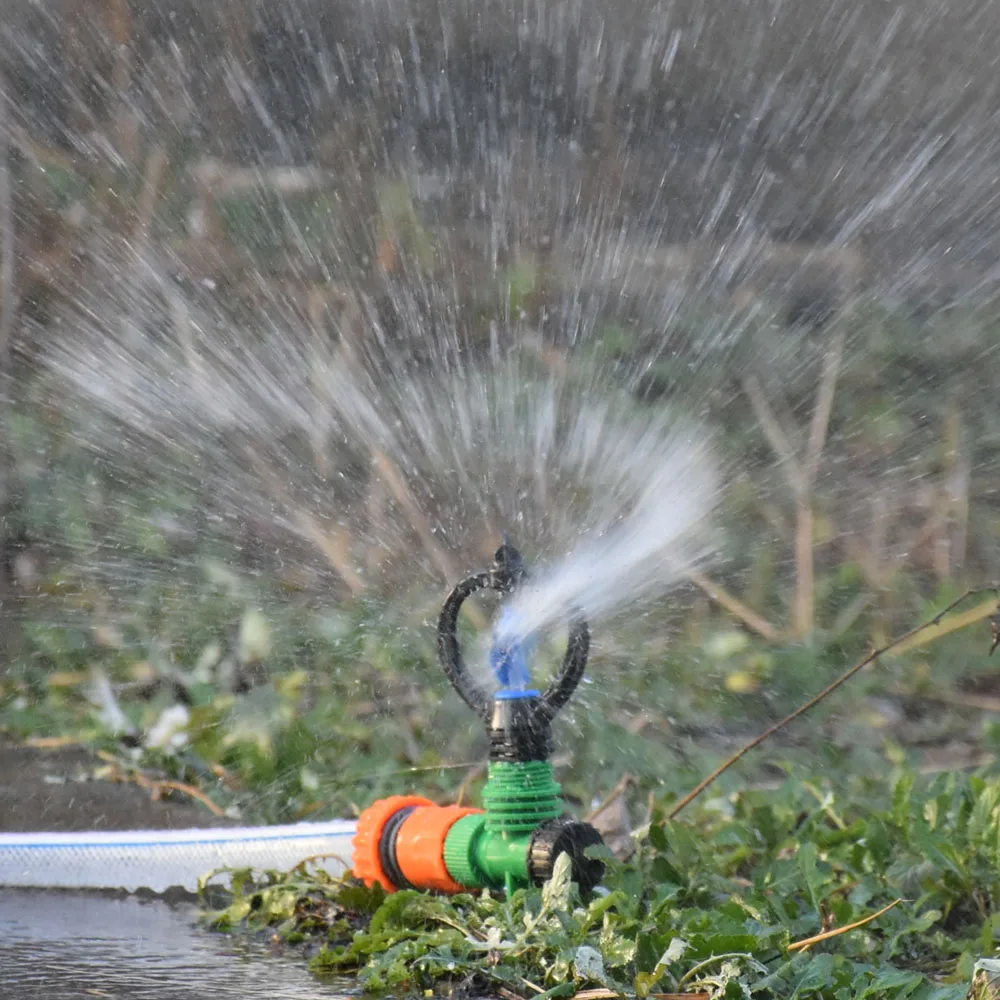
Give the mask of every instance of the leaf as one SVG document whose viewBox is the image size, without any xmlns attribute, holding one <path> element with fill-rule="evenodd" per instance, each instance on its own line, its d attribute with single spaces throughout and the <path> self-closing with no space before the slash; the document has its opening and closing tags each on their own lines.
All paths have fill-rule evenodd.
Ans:
<svg viewBox="0 0 1000 1000">
<path fill-rule="evenodd" d="M 583 929 L 589 928 L 604 918 L 605 914 L 621 905 L 628 898 L 620 891 L 613 891 L 604 896 L 598 896 L 591 901 L 582 919 L 582 925 Z"/>
<path fill-rule="evenodd" d="M 971 842 L 989 843 L 995 837 L 997 827 L 996 818 L 997 807 L 1000 802 L 1000 783 L 990 781 L 979 795 L 968 820 L 968 837 Z"/>
<path fill-rule="evenodd" d="M 576 987 L 574 983 L 570 982 L 565 982 L 557 985 L 541 993 L 535 995 L 531 1000 L 555 1000 L 555 998 L 572 997 L 576 992 Z"/>
<path fill-rule="evenodd" d="M 817 869 L 817 860 L 818 852 L 815 844 L 810 841 L 801 845 L 797 854 L 797 859 L 799 871 L 809 893 L 814 911 L 819 915 L 820 909 L 820 881 Z"/>
<path fill-rule="evenodd" d="M 816 988 L 828 986 L 831 982 L 834 963 L 834 957 L 829 954 L 818 954 L 813 957 L 802 971 L 799 976 L 789 1000 L 794 1000 L 808 991 Z"/>
<path fill-rule="evenodd" d="M 603 958 L 600 951 L 588 945 L 583 945 L 577 948 L 573 965 L 575 975 L 580 979 L 586 981 L 594 981 L 604 984 L 607 978 L 605 970 Z"/>
<path fill-rule="evenodd" d="M 654 859 L 650 869 L 650 873 L 655 882 L 663 884 L 667 883 L 677 885 L 686 885 L 687 881 L 681 872 L 664 856 L 660 856 Z"/>
<path fill-rule="evenodd" d="M 716 933 L 712 934 L 693 934 L 688 938 L 689 948 L 686 957 L 695 960 L 701 960 L 719 955 L 735 953 L 753 953 L 758 947 L 758 938 L 751 934 L 739 934 Z"/>
<path fill-rule="evenodd" d="M 637 997 L 642 998 L 648 997 L 659 983 L 666 972 L 662 967 L 658 966 L 653 972 L 640 972 L 634 977 L 633 986 L 636 992 Z"/>
<path fill-rule="evenodd" d="M 672 938 L 666 950 L 657 964 L 668 967 L 681 959 L 689 947 L 688 942 L 678 937 Z"/>
<path fill-rule="evenodd" d="M 649 827 L 647 836 L 650 844 L 656 850 L 660 852 L 666 851 L 669 845 L 666 831 L 662 825 L 658 824 L 653 824 Z"/>
<path fill-rule="evenodd" d="M 888 968 L 878 972 L 872 981 L 861 993 L 857 994 L 857 1000 L 860 1000 L 893 991 L 894 1000 L 901 1000 L 915 991 L 925 979 L 919 972 Z"/>
<path fill-rule="evenodd" d="M 898 780 L 893 792 L 892 805 L 892 820 L 899 827 L 905 827 L 909 825 L 910 809 L 910 804 L 915 781 L 914 775 L 906 771 Z"/>
<path fill-rule="evenodd" d="M 551 878 L 545 884 L 542 889 L 542 905 L 544 910 L 553 911 L 565 910 L 569 904 L 572 887 L 572 861 L 568 853 L 562 852 L 555 861 Z"/>
</svg>

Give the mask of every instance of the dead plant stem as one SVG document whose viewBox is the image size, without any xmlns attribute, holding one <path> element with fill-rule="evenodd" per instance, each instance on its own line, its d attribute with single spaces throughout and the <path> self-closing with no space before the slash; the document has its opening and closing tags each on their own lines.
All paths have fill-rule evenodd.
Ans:
<svg viewBox="0 0 1000 1000">
<path fill-rule="evenodd" d="M 12 366 L 14 327 L 17 305 L 15 261 L 15 221 L 8 126 L 11 115 L 10 101 L 5 76 L 0 72 L 0 554 L 9 556 L 12 506 L 14 502 L 14 479 L 16 471 L 11 450 L 10 429 L 11 395 L 13 391 Z M 9 570 L 10 558 L 3 558 L 0 569 L 0 651 L 9 656 L 11 646 L 14 587 Z"/>
<path fill-rule="evenodd" d="M 299 505 L 283 485 L 273 469 L 257 454 L 251 451 L 249 457 L 254 469 L 268 488 L 273 498 L 285 507 L 299 532 L 316 546 L 328 563 L 341 577 L 356 597 L 365 590 L 365 582 L 351 564 L 349 554 L 349 536 L 345 528 L 337 527 L 327 531 L 315 518 Z"/>
<path fill-rule="evenodd" d="M 722 607 L 752 630 L 770 642 L 777 642 L 780 638 L 780 631 L 762 616 L 700 571 L 692 570 L 688 575 L 691 581 Z"/>
<path fill-rule="evenodd" d="M 996 594 L 1000 591 L 1000 586 L 993 585 L 968 590 L 934 616 L 883 646 L 872 651 L 820 692 L 799 707 L 746 744 L 704 779 L 671 809 L 667 818 L 672 819 L 744 756 L 782 729 L 815 707 L 864 668 L 895 648 L 902 645 L 922 632 L 939 624 L 945 616 L 972 596 L 989 592 Z"/>
<path fill-rule="evenodd" d="M 795 499 L 796 517 L 794 544 L 796 583 L 792 614 L 793 635 L 806 638 L 815 628 L 815 576 L 814 553 L 815 519 L 813 504 L 813 491 L 828 433 L 845 340 L 844 332 L 839 330 L 825 354 L 804 456 L 800 459 L 756 378 L 751 376 L 744 380 L 744 389 L 768 442 L 781 462 L 786 479 Z"/>
</svg>

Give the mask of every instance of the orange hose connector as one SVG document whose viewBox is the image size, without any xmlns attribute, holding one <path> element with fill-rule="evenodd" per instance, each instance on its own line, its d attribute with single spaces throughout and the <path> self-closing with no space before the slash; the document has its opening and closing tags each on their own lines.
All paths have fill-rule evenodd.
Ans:
<svg viewBox="0 0 1000 1000">
<path fill-rule="evenodd" d="M 465 889 L 451 877 L 445 864 L 444 853 L 445 840 L 452 826 L 462 817 L 483 812 L 478 809 L 453 805 L 451 806 L 416 809 L 402 824 L 396 842 L 397 864 L 408 882 L 422 889 L 430 889 L 452 894 L 461 892 Z"/>
<path fill-rule="evenodd" d="M 393 883 L 383 869 L 380 857 L 380 843 L 386 824 L 398 811 L 412 806 L 423 807 L 437 805 L 430 800 L 416 796 L 395 796 L 374 802 L 359 818 L 355 835 L 352 841 L 353 849 L 352 869 L 354 876 L 370 887 L 379 882 L 390 893 L 400 888 Z"/>
<path fill-rule="evenodd" d="M 387 892 L 396 892 L 406 884 L 424 890 L 435 890 L 447 893 L 459 893 L 464 888 L 451 877 L 444 860 L 444 844 L 449 831 L 456 821 L 466 816 L 483 812 L 478 809 L 456 806 L 440 806 L 425 798 L 414 796 L 395 796 L 375 802 L 360 815 L 353 843 L 352 873 L 370 887 L 379 882 Z M 388 825 L 403 810 L 410 810 L 396 828 L 389 844 L 382 844 Z M 385 870 L 395 866 L 400 876 L 393 877 Z"/>
</svg>

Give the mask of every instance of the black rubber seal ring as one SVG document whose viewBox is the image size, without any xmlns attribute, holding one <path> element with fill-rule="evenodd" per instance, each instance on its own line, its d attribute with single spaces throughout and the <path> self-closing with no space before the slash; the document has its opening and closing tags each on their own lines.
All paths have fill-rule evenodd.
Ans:
<svg viewBox="0 0 1000 1000">
<path fill-rule="evenodd" d="M 418 806 L 409 806 L 399 810 L 388 819 L 383 828 L 379 843 L 379 860 L 383 871 L 397 889 L 410 889 L 415 888 L 403 874 L 398 863 L 396 851 L 396 844 L 399 831 L 405 821 L 415 810 Z"/>
</svg>

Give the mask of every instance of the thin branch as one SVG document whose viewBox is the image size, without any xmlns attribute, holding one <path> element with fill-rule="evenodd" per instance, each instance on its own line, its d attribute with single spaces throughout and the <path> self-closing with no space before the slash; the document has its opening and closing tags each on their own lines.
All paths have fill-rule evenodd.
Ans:
<svg viewBox="0 0 1000 1000">
<path fill-rule="evenodd" d="M 376 448 L 373 452 L 373 460 L 379 476 L 383 479 L 397 501 L 407 514 L 411 525 L 419 537 L 424 547 L 446 582 L 458 579 L 459 573 L 452 559 L 440 545 L 434 535 L 430 522 L 418 503 L 399 468 L 386 453 Z M 476 628 L 483 629 L 488 626 L 487 618 L 479 608 L 467 602 L 466 609 Z"/>
<path fill-rule="evenodd" d="M 136 784 L 152 793 L 153 800 L 157 801 L 161 798 L 164 791 L 180 792 L 201 802 L 216 816 L 221 817 L 225 815 L 225 811 L 208 797 L 209 796 L 195 786 L 172 779 L 153 779 L 138 773 L 134 779 Z"/>
<path fill-rule="evenodd" d="M 10 155 L 7 126 L 9 115 L 9 97 L 4 76 L 0 75 L 0 376 L 5 382 L 9 374 L 16 303 L 14 247 L 14 219 L 12 183 L 10 173 Z M 0 389 L 4 397 L 10 386 L 3 385 Z"/>
<path fill-rule="evenodd" d="M 942 622 L 926 629 L 919 635 L 907 641 L 900 641 L 892 651 L 892 657 L 900 656 L 912 650 L 929 644 L 946 635 L 982 620 L 993 614 L 997 609 L 997 601 L 991 600 L 978 605 L 946 622 Z"/>
<path fill-rule="evenodd" d="M 209 797 L 205 792 L 193 785 L 172 779 L 153 778 L 140 770 L 123 766 L 114 756 L 106 752 L 98 752 L 97 756 L 111 765 L 109 779 L 123 783 L 133 783 L 150 792 L 154 801 L 158 801 L 165 792 L 180 792 L 203 803 L 214 814 L 221 817 L 225 815 L 224 810 Z"/>
<path fill-rule="evenodd" d="M 804 473 L 794 449 L 767 400 L 756 377 L 748 376 L 743 383 L 744 390 L 769 443 L 781 462 L 788 484 L 795 494 L 799 496 L 806 492 L 807 485 Z"/>
<path fill-rule="evenodd" d="M 282 504 L 291 516 L 299 532 L 315 544 L 330 566 L 340 575 L 354 595 L 360 595 L 366 588 L 365 582 L 351 565 L 349 558 L 348 533 L 342 527 L 329 532 L 311 515 L 298 505 L 273 470 L 255 453 L 251 451 L 249 457 L 254 468 L 271 492 L 273 498 Z"/>
<path fill-rule="evenodd" d="M 812 494 L 828 431 L 844 344 L 844 333 L 839 332 L 825 356 L 812 419 L 806 453 L 802 466 L 802 490 L 797 497 L 795 544 L 796 585 L 793 621 L 794 634 L 803 638 L 811 634 L 815 624 L 815 571 L 814 550 L 815 518 L 812 502 Z"/>
<path fill-rule="evenodd" d="M 12 368 L 14 325 L 17 307 L 15 260 L 15 225 L 9 141 L 7 127 L 11 115 L 5 77 L 0 72 L 0 548 L 4 556 L 10 556 L 10 515 L 14 501 L 16 469 L 9 438 L 9 419 L 13 389 Z M 9 656 L 12 650 L 14 589 L 12 575 L 8 569 L 9 559 L 5 558 L 0 566 L 0 611 L 3 625 L 0 646 L 4 654 Z"/>
<path fill-rule="evenodd" d="M 586 822 L 592 822 L 603 813 L 627 791 L 631 787 L 635 784 L 635 779 L 630 773 L 626 772 L 600 804 L 595 808 L 585 817 Z"/>
<path fill-rule="evenodd" d="M 799 495 L 796 504 L 795 561 L 796 576 L 793 615 L 793 634 L 800 638 L 805 638 L 813 632 L 815 613 L 814 513 L 809 492 L 810 487 L 806 486 L 806 491 Z"/>
<path fill-rule="evenodd" d="M 759 505 L 760 513 L 781 540 L 786 543 L 791 541 L 792 533 L 790 525 L 776 504 L 762 501 Z"/>
<path fill-rule="evenodd" d="M 690 580 L 727 611 L 742 622 L 749 628 L 770 642 L 778 642 L 781 637 L 779 630 L 759 614 L 701 572 L 692 569 L 688 575 Z"/>
<path fill-rule="evenodd" d="M 727 959 L 738 958 L 753 960 L 753 956 L 745 952 L 731 952 L 725 953 L 715 954 L 699 962 L 688 970 L 678 982 L 678 987 L 684 986 L 685 984 L 696 980 L 697 974 L 710 965 Z"/>
<path fill-rule="evenodd" d="M 569 1000 L 617 1000 L 627 995 L 625 994 L 603 987 L 580 991 L 574 994 Z M 710 1000 L 711 993 L 706 992 L 662 993 L 654 992 L 649 994 L 650 1000 Z M 504 995 L 503 991 L 497 991 Z"/>
<path fill-rule="evenodd" d="M 902 646 L 914 637 L 939 624 L 950 612 L 973 596 L 988 592 L 996 594 L 1000 591 L 1000 586 L 995 585 L 968 590 L 932 618 L 919 625 L 883 646 L 872 651 L 819 693 L 749 742 L 718 767 L 672 808 L 667 818 L 672 819 L 743 757 L 793 721 L 810 711 L 864 668 L 892 650 Z"/>
<path fill-rule="evenodd" d="M 504 1000 L 526 1000 L 523 996 L 502 986 L 492 986 L 493 990 Z"/>
<path fill-rule="evenodd" d="M 804 458 L 800 460 L 755 376 L 748 376 L 744 381 L 744 388 L 756 416 L 772 448 L 780 460 L 787 480 L 796 498 L 796 521 L 794 543 L 796 582 L 793 609 L 793 633 L 799 637 L 806 637 L 814 630 L 815 600 L 814 539 L 815 521 L 811 495 L 826 441 L 846 335 L 839 331 L 825 355 Z"/>
<path fill-rule="evenodd" d="M 813 945 L 841 935 L 864 926 L 885 914 L 905 900 L 898 898 L 891 903 L 874 913 L 850 924 L 821 933 L 808 938 L 799 940 L 788 945 L 788 952 L 805 951 Z"/>
<path fill-rule="evenodd" d="M 816 478 L 821 457 L 825 446 L 845 341 L 845 335 L 842 330 L 836 335 L 824 358 L 823 368 L 811 424 L 805 464 L 805 477 L 807 485 L 811 488 Z"/>
<path fill-rule="evenodd" d="M 837 638 L 847 633 L 860 617 L 874 602 L 873 595 L 863 593 L 859 595 L 838 614 L 828 632 L 829 638 Z"/>
<path fill-rule="evenodd" d="M 981 712 L 994 713 L 1000 713 L 1000 698 L 993 696 L 946 691 L 939 692 L 920 692 L 919 698 L 924 701 L 929 701 L 973 709 Z M 897 694 L 903 697 L 909 697 L 913 695 L 913 691 L 899 690 Z M 992 760 L 996 755 L 989 754 Z"/>
<path fill-rule="evenodd" d="M 447 582 L 458 578 L 458 572 L 452 560 L 436 540 L 429 520 L 418 503 L 398 466 L 384 451 L 376 448 L 373 452 L 373 458 L 377 471 L 409 518 L 411 524 L 432 560 Z"/>
<path fill-rule="evenodd" d="M 152 150 L 146 161 L 141 192 L 138 203 L 132 238 L 133 253 L 137 263 L 141 263 L 148 245 L 161 187 L 169 162 L 167 151 L 163 145 L 157 144 Z"/>
<path fill-rule="evenodd" d="M 486 775 L 488 766 L 484 763 L 479 763 L 470 769 L 468 773 L 462 781 L 455 799 L 455 804 L 461 806 L 465 804 L 465 800 L 471 785 L 482 777 Z"/>
<path fill-rule="evenodd" d="M 853 536 L 848 535 L 845 542 L 850 559 L 858 565 L 867 583 L 875 589 L 880 591 L 886 588 L 892 576 L 902 568 L 911 555 L 932 539 L 937 529 L 936 516 L 932 513 L 925 523 L 901 546 L 898 552 L 880 563 L 872 554 L 872 545 L 866 545 Z"/>
<path fill-rule="evenodd" d="M 309 376 L 311 396 L 314 407 L 309 435 L 316 471 L 325 478 L 330 472 L 327 451 L 329 431 L 324 418 L 323 393 L 322 383 L 330 350 L 325 321 L 327 302 L 322 286 L 314 284 L 309 289 L 307 297 L 307 310 L 312 336 L 312 363 Z"/>
<path fill-rule="evenodd" d="M 351 861 L 345 858 L 340 854 L 324 852 L 307 856 L 293 866 L 289 871 L 289 874 L 300 869 L 305 870 L 305 866 L 329 859 L 333 859 L 339 862 L 346 869 L 350 869 L 351 865 Z"/>
</svg>

